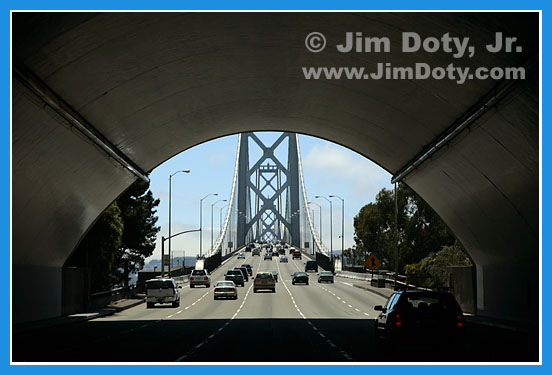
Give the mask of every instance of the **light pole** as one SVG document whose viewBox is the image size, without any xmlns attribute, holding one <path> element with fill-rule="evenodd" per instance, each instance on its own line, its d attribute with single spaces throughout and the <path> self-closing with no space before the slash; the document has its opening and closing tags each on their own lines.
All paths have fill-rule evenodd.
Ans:
<svg viewBox="0 0 552 375">
<path fill-rule="evenodd" d="M 202 255 L 202 204 L 203 200 L 210 196 L 218 196 L 218 193 L 210 193 L 200 199 L 200 246 L 199 255 L 200 259 Z"/>
<path fill-rule="evenodd" d="M 213 220 L 213 209 L 216 204 L 220 202 L 224 202 L 228 201 L 226 199 L 222 199 L 215 202 L 211 205 L 211 253 L 213 250 L 213 231 L 214 233 L 213 225 L 214 227 Z"/>
<path fill-rule="evenodd" d="M 322 243 L 322 209 L 321 205 L 316 202 L 308 202 L 308 204 L 313 204 L 319 207 L 319 223 L 320 240 Z"/>
<path fill-rule="evenodd" d="M 322 198 L 326 200 L 330 203 L 330 247 L 331 257 L 333 260 L 333 228 L 333 223 L 332 219 L 333 213 L 332 205 L 332 201 L 326 197 L 317 195 L 315 198 Z"/>
<path fill-rule="evenodd" d="M 334 198 L 333 197 L 340 199 L 342 203 L 342 229 L 341 234 L 342 244 L 341 261 L 341 265 L 343 268 L 343 262 L 344 242 L 344 199 L 339 196 L 334 194 L 335 195 L 329 195 L 330 198 Z"/>
<path fill-rule="evenodd" d="M 169 261 L 169 275 L 170 277 L 171 261 L 171 228 L 171 210 L 172 204 L 171 200 L 172 192 L 172 177 L 178 173 L 182 172 L 185 173 L 190 173 L 190 170 L 179 170 L 169 175 L 169 226 L 168 230 L 169 234 L 168 239 L 169 237 L 169 245 L 168 249 Z M 162 254 L 162 274 L 164 270 L 164 254 Z"/>
</svg>

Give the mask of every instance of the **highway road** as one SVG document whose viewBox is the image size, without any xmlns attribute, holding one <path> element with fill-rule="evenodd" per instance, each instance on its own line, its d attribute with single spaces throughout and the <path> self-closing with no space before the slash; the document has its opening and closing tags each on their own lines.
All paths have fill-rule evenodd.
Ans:
<svg viewBox="0 0 552 375">
<path fill-rule="evenodd" d="M 233 257 L 212 273 L 212 284 L 210 288 L 201 287 L 191 288 L 185 283 L 181 291 L 181 305 L 177 308 L 162 304 L 149 309 L 142 304 L 107 317 L 13 335 L 13 361 L 64 362 L 261 362 L 366 362 L 420 360 L 434 361 L 451 360 L 486 360 L 478 355 L 479 349 L 467 353 L 455 353 L 455 358 L 444 358 L 438 354 L 429 352 L 408 356 L 385 352 L 375 347 L 373 319 L 376 315 L 373 306 L 385 303 L 386 298 L 356 287 L 348 279 L 336 278 L 335 284 L 317 284 L 316 273 L 310 273 L 310 285 L 292 285 L 290 274 L 304 270 L 305 259 L 280 263 L 278 257 L 268 260 L 247 253 L 246 260 Z M 216 281 L 223 280 L 226 270 L 245 263 L 251 264 L 254 272 L 277 269 L 280 281 L 276 284 L 276 293 L 261 291 L 254 294 L 252 278 L 238 289 L 238 300 L 213 300 L 213 287 Z"/>
</svg>

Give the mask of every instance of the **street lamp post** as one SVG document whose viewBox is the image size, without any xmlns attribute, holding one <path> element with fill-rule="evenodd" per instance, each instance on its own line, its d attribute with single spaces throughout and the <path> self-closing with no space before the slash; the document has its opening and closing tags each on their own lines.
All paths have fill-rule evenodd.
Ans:
<svg viewBox="0 0 552 375">
<path fill-rule="evenodd" d="M 342 228 L 341 235 L 342 243 L 341 262 L 341 266 L 343 267 L 343 259 L 344 245 L 344 199 L 339 196 L 334 194 L 335 195 L 329 195 L 330 198 L 334 198 L 333 197 L 340 199 L 342 203 Z"/>
<path fill-rule="evenodd" d="M 202 255 L 202 204 L 203 200 L 210 196 L 218 196 L 218 193 L 210 193 L 200 199 L 200 244 L 199 255 L 200 259 Z"/>
<path fill-rule="evenodd" d="M 331 257 L 333 261 L 333 224 L 332 215 L 333 217 L 332 201 L 326 197 L 317 195 L 315 198 L 322 198 L 326 200 L 330 203 L 330 247 Z"/>
<path fill-rule="evenodd" d="M 213 209 L 216 204 L 220 202 L 225 202 L 228 200 L 224 199 L 222 199 L 212 203 L 211 208 L 211 253 L 213 250 L 213 245 L 214 247 L 213 240 L 214 229 L 213 216 Z"/>
<path fill-rule="evenodd" d="M 179 170 L 169 175 L 169 226 L 168 230 L 169 234 L 168 239 L 169 237 L 169 245 L 168 249 L 169 261 L 168 272 L 170 278 L 171 266 L 171 215 L 172 201 L 171 203 L 172 189 L 172 177 L 178 173 L 182 172 L 185 173 L 190 173 L 190 170 Z M 162 254 L 162 273 L 163 275 L 164 267 L 164 254 Z"/>
</svg>

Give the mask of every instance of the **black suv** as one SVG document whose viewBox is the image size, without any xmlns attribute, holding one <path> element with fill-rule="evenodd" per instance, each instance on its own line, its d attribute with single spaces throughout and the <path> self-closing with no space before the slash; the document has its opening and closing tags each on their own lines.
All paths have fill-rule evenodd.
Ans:
<svg viewBox="0 0 552 375">
<path fill-rule="evenodd" d="M 307 261 L 305 267 L 305 272 L 312 271 L 313 271 L 317 272 L 318 270 L 317 262 L 315 261 Z"/>
<path fill-rule="evenodd" d="M 392 343 L 398 346 L 413 342 L 415 347 L 422 345 L 441 346 L 444 342 L 449 343 L 448 347 L 454 346 L 459 347 L 463 346 L 464 326 L 464 319 L 462 311 L 454 296 L 448 292 L 410 290 L 406 291 L 399 291 L 392 294 L 384 306 L 378 305 L 373 309 L 381 312 L 376 319 L 376 342 L 385 339 L 388 345 Z"/>
<path fill-rule="evenodd" d="M 237 285 L 241 285 L 243 288 L 244 284 L 244 277 L 242 271 L 238 269 L 231 269 L 230 271 L 229 269 L 225 275 L 225 280 L 229 280 L 234 282 Z"/>
</svg>

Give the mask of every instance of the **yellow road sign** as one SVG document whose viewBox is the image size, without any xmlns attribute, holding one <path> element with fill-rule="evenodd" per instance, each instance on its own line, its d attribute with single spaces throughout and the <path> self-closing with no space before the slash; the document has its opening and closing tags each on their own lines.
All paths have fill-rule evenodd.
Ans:
<svg viewBox="0 0 552 375">
<path fill-rule="evenodd" d="M 371 270 L 375 270 L 381 263 L 380 259 L 374 254 L 372 253 L 366 260 L 366 264 Z"/>
</svg>

